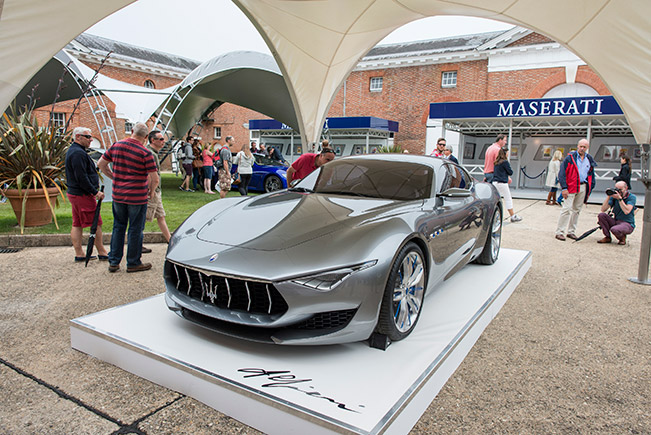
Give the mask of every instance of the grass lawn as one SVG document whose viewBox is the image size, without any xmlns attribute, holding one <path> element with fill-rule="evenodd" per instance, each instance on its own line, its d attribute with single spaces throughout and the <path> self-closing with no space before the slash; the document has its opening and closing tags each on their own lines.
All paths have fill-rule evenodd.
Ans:
<svg viewBox="0 0 651 435">
<path fill-rule="evenodd" d="M 212 195 L 204 194 L 203 190 L 192 193 L 180 191 L 178 188 L 182 181 L 181 177 L 171 173 L 163 173 L 161 177 L 163 203 L 166 213 L 166 220 L 171 233 L 191 214 L 206 203 L 220 199 L 218 194 Z M 24 234 L 69 234 L 72 226 L 72 214 L 70 205 L 66 198 L 66 202 L 59 200 L 59 207 L 55 208 L 59 229 L 55 226 L 54 222 L 46 226 L 26 228 Z M 8 201 L 0 204 L 0 234 L 20 234 L 20 229 L 11 206 Z M 112 232 L 113 220 L 110 202 L 104 202 L 102 206 L 101 214 L 103 222 L 102 229 L 105 234 Z M 158 232 L 159 229 L 155 221 L 151 223 L 147 222 L 145 228 L 145 232 Z M 240 196 L 239 191 L 230 191 L 227 196 Z M 249 193 L 255 196 L 256 193 Z"/>
</svg>

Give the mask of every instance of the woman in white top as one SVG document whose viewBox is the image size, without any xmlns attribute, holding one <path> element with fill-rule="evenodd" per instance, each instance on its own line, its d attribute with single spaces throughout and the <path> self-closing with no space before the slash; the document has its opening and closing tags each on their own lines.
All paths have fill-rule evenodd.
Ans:
<svg viewBox="0 0 651 435">
<path fill-rule="evenodd" d="M 238 186 L 238 190 L 242 196 L 246 196 L 248 193 L 248 187 L 252 177 L 253 170 L 253 166 L 255 162 L 255 158 L 251 152 L 249 143 L 245 142 L 241 149 L 235 157 L 233 163 L 238 165 L 237 171 L 241 180 Z"/>
<path fill-rule="evenodd" d="M 557 149 L 554 153 L 551 160 L 548 165 L 546 181 L 546 186 L 550 187 L 550 191 L 547 198 L 546 205 L 555 205 L 557 192 L 560 187 L 558 180 L 558 176 L 560 169 L 561 160 L 563 159 L 563 152 Z"/>
</svg>

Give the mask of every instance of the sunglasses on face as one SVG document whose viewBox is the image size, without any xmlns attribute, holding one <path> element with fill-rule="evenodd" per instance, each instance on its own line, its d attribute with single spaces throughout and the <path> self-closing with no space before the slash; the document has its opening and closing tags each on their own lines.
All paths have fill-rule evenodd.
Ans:
<svg viewBox="0 0 651 435">
<path fill-rule="evenodd" d="M 83 137 L 84 137 L 88 139 L 92 138 L 92 136 L 91 135 L 81 134 L 77 135 Z"/>
</svg>

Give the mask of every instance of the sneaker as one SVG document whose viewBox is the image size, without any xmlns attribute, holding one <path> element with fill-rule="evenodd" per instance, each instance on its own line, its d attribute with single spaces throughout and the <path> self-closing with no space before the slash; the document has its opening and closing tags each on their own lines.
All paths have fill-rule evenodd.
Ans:
<svg viewBox="0 0 651 435">
<path fill-rule="evenodd" d="M 512 215 L 510 219 L 511 222 L 518 222 L 522 221 L 522 218 L 518 215 Z"/>
<path fill-rule="evenodd" d="M 184 191 L 186 190 L 181 186 L 179 186 L 179 190 Z"/>
<path fill-rule="evenodd" d="M 196 191 L 192 189 L 188 189 L 185 191 L 190 192 L 194 192 Z"/>
<path fill-rule="evenodd" d="M 127 273 L 130 273 L 144 271 L 149 270 L 153 267 L 151 263 L 141 263 L 140 265 L 134 266 L 127 266 Z"/>
</svg>

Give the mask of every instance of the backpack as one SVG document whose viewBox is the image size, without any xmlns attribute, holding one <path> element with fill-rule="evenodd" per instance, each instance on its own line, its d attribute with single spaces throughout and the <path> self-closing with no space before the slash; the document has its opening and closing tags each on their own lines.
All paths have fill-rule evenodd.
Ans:
<svg viewBox="0 0 651 435">
<path fill-rule="evenodd" d="M 185 143 L 182 143 L 179 147 L 176 152 L 176 157 L 178 161 L 181 161 L 185 159 L 186 158 L 185 149 L 184 151 L 185 145 Z"/>
</svg>

